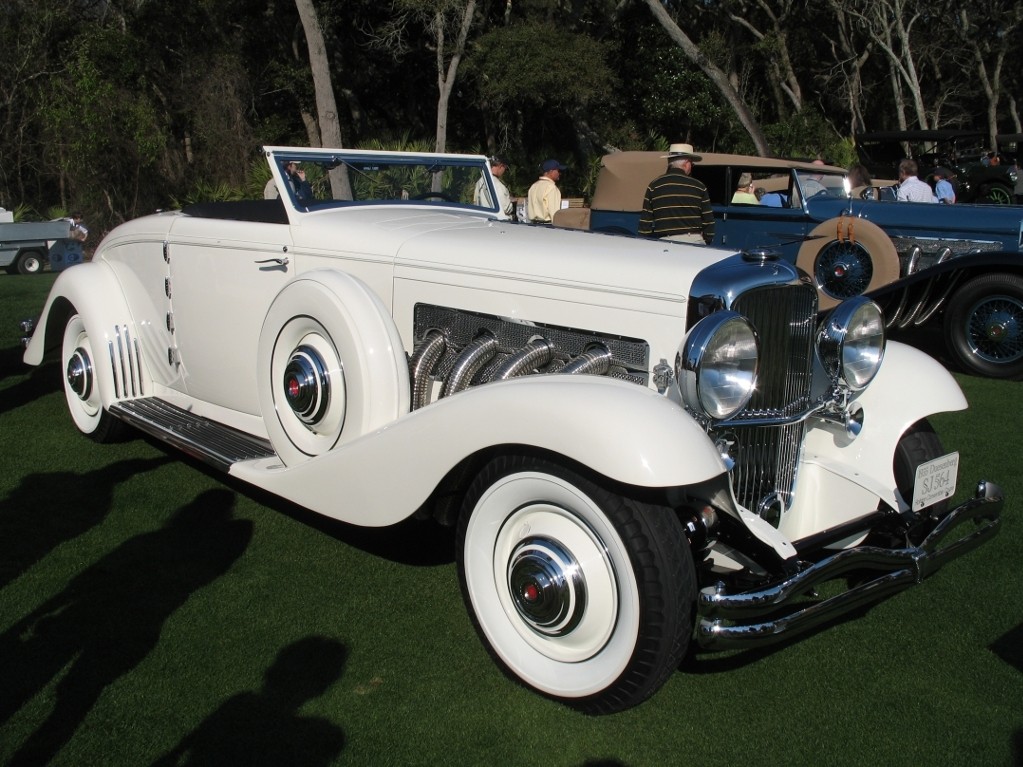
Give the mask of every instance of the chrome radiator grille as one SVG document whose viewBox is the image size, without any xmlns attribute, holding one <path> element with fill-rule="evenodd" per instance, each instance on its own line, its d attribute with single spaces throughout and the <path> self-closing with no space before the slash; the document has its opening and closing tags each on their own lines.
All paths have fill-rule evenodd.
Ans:
<svg viewBox="0 0 1023 767">
<path fill-rule="evenodd" d="M 750 320 L 760 339 L 761 361 L 757 389 L 745 411 L 733 424 L 735 466 L 732 472 L 732 484 L 736 500 L 749 510 L 760 513 L 777 506 L 777 500 L 787 507 L 794 487 L 796 468 L 805 427 L 804 421 L 782 426 L 741 426 L 743 418 L 784 418 L 801 412 L 809 405 L 817 305 L 816 291 L 807 284 L 766 287 L 752 290 L 736 299 L 732 307 Z"/>
</svg>

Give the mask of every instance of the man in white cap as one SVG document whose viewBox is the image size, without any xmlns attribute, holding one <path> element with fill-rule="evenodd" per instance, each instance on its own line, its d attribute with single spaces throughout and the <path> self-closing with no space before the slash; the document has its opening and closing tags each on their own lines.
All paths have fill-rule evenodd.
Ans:
<svg viewBox="0 0 1023 767">
<path fill-rule="evenodd" d="M 555 159 L 549 159 L 542 164 L 540 178 L 528 189 L 526 214 L 528 223 L 541 224 L 551 224 L 555 213 L 561 209 L 562 195 L 556 184 L 560 177 L 560 173 L 567 168 Z"/>
<path fill-rule="evenodd" d="M 638 229 L 639 235 L 699 244 L 710 244 L 714 237 L 714 219 L 706 186 L 700 180 L 691 177 L 692 164 L 703 158 L 695 153 L 691 144 L 677 143 L 669 146 L 667 172 L 651 182 L 646 191 Z"/>
</svg>

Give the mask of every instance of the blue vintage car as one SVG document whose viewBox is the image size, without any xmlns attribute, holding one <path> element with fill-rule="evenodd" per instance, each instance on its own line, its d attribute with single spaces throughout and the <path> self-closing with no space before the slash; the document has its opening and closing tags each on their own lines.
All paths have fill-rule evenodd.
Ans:
<svg viewBox="0 0 1023 767">
<path fill-rule="evenodd" d="M 924 301 L 930 320 L 944 317 L 950 354 L 969 371 L 992 377 L 1023 378 L 1023 207 L 1000 205 L 956 205 L 898 202 L 880 186 L 850 189 L 845 169 L 782 159 L 707 153 L 693 167 L 693 174 L 707 185 L 716 221 L 715 246 L 737 251 L 763 249 L 777 250 L 812 277 L 819 291 L 822 310 L 848 297 L 874 292 L 899 280 L 952 260 L 957 264 L 941 269 L 942 302 Z M 664 153 L 628 151 L 605 155 L 589 209 L 565 209 L 555 216 L 555 225 L 613 233 L 636 235 L 646 186 L 667 168 Z M 748 173 L 759 196 L 759 204 L 731 202 L 741 176 Z M 914 281 L 915 285 L 928 285 L 927 276 Z M 1013 279 L 991 278 L 996 273 Z"/>
</svg>

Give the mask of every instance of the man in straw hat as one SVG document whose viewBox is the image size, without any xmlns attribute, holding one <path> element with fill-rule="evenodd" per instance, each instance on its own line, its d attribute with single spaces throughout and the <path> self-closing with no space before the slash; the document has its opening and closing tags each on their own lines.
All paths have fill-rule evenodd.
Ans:
<svg viewBox="0 0 1023 767">
<path fill-rule="evenodd" d="M 710 244 L 714 237 L 714 220 L 707 189 L 703 183 L 691 176 L 692 163 L 700 161 L 701 157 L 694 153 L 692 145 L 685 143 L 670 144 L 668 155 L 668 167 L 666 173 L 652 181 L 646 191 L 639 227 L 639 235 L 699 244 Z"/>
</svg>

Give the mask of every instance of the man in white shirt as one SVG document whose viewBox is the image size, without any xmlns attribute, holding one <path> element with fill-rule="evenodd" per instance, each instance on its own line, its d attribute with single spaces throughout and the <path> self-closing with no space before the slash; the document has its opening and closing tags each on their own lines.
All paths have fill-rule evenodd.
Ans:
<svg viewBox="0 0 1023 767">
<path fill-rule="evenodd" d="M 915 160 L 905 159 L 899 163 L 899 174 L 900 184 L 896 196 L 897 200 L 915 202 L 936 203 L 937 200 L 930 186 L 917 178 L 918 166 Z"/>
<path fill-rule="evenodd" d="M 489 162 L 497 199 L 495 203 L 490 200 L 488 187 L 483 178 L 477 183 L 474 198 L 474 203 L 482 207 L 495 207 L 508 218 L 512 217 L 514 206 L 508 189 L 500 178 L 509 166 L 508 162 L 499 156 L 489 157 Z"/>
</svg>

